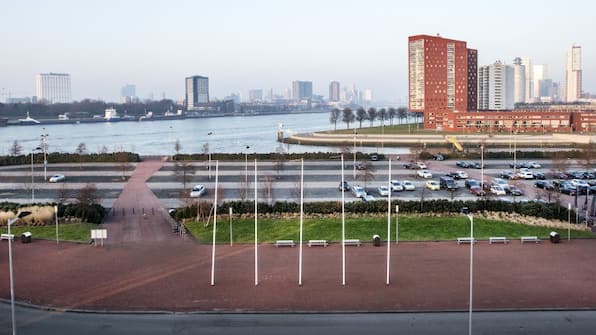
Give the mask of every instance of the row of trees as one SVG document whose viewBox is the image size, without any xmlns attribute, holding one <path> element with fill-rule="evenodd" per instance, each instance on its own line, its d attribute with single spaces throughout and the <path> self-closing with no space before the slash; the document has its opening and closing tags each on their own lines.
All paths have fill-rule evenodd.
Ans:
<svg viewBox="0 0 596 335">
<path fill-rule="evenodd" d="M 349 128 L 351 123 L 356 121 L 359 122 L 359 127 L 362 128 L 362 123 L 365 121 L 369 121 L 371 128 L 374 124 L 374 120 L 379 120 L 383 126 L 386 120 L 390 120 L 390 125 L 393 125 L 393 120 L 397 117 L 401 125 L 403 118 L 408 118 L 409 114 L 406 108 L 402 107 L 396 109 L 392 108 L 387 109 L 383 108 L 378 110 L 372 107 L 367 110 L 363 108 L 358 108 L 355 113 L 351 108 L 344 108 L 342 111 L 336 108 L 331 111 L 330 117 L 330 121 L 334 126 L 335 130 L 337 127 L 337 122 L 341 120 L 342 122 L 346 123 L 347 128 Z"/>
</svg>

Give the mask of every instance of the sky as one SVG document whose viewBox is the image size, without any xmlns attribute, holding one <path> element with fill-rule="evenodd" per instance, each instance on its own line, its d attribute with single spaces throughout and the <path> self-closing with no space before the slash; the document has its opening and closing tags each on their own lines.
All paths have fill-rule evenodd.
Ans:
<svg viewBox="0 0 596 335">
<path fill-rule="evenodd" d="M 72 96 L 76 101 L 86 98 L 118 101 L 120 87 L 128 83 L 136 84 L 139 97 L 182 99 L 184 95 L 184 78 L 191 75 L 204 75 L 210 77 L 210 96 L 222 98 L 235 91 L 246 97 L 251 88 L 273 89 L 276 94 L 290 87 L 293 80 L 313 80 L 313 93 L 327 96 L 329 81 L 336 80 L 347 86 L 354 84 L 359 89 L 371 88 L 377 100 L 405 102 L 407 95 L 407 38 L 411 35 L 440 33 L 443 37 L 467 41 L 468 47 L 479 50 L 479 66 L 501 60 L 510 64 L 516 56 L 530 56 L 535 64 L 548 64 L 552 80 L 564 83 L 567 49 L 574 43 L 583 46 L 583 89 L 596 94 L 596 56 L 593 15 L 596 11 L 596 3 L 586 0 L 549 1 L 460 1 L 306 0 L 198 0 L 194 1 L 112 0 L 91 1 L 45 0 L 4 1 L 0 9 L 1 42 L 0 47 L 0 94 L 18 97 L 35 95 L 35 74 L 49 72 L 63 72 L 71 74 Z"/>
</svg>

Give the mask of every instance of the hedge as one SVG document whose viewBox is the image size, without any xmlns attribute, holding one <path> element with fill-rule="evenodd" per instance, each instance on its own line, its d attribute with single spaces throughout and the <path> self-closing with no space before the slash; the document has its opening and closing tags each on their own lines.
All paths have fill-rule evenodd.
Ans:
<svg viewBox="0 0 596 335">
<path fill-rule="evenodd" d="M 576 159 L 586 159 L 586 151 L 576 150 L 569 150 L 567 151 L 517 151 L 516 156 L 517 159 L 553 159 L 562 157 Z M 445 159 L 480 159 L 481 157 L 480 152 L 451 152 L 447 153 L 441 153 Z M 508 151 L 485 151 L 484 156 L 485 159 L 512 159 L 512 154 Z M 434 158 L 434 154 L 424 151 L 419 153 L 419 158 L 427 160 Z"/>
<path fill-rule="evenodd" d="M 115 163 L 120 162 L 140 162 L 141 160 L 139 154 L 130 152 L 108 153 L 79 154 L 73 153 L 62 153 L 54 152 L 52 153 L 48 153 L 47 157 L 48 163 L 78 163 L 107 162 L 111 162 Z M 7 156 L 0 156 L 0 166 L 15 165 L 25 165 L 31 163 L 31 157 L 28 153 L 27 155 Z M 34 157 L 34 163 L 43 163 L 43 155 L 37 153 Z"/>
<path fill-rule="evenodd" d="M 84 222 L 97 224 L 101 224 L 106 214 L 106 209 L 102 206 L 98 204 L 87 205 L 75 204 L 68 204 L 64 205 L 58 204 L 58 213 L 58 217 L 74 217 L 79 218 Z M 0 205 L 0 211 L 6 212 L 11 211 L 15 212 L 24 207 L 39 206 L 55 206 L 57 204 L 53 203 L 17 204 L 19 203 L 3 202 Z"/>
<path fill-rule="evenodd" d="M 297 160 L 302 158 L 306 160 L 331 160 L 329 159 L 339 160 L 341 156 L 341 153 L 320 152 L 308 152 L 306 153 L 249 153 L 248 158 L 250 160 L 258 159 L 259 160 Z M 244 161 L 247 157 L 244 153 L 211 153 L 211 160 L 234 161 Z M 173 160 L 178 161 L 186 160 L 201 161 L 209 159 L 208 154 L 177 154 L 173 156 Z M 355 157 L 359 160 L 368 160 L 372 154 L 357 152 Z M 344 159 L 353 159 L 353 153 L 349 153 Z M 381 160 L 385 156 L 377 154 Z"/>
<path fill-rule="evenodd" d="M 552 204 L 544 204 L 537 202 L 517 202 L 513 203 L 496 200 L 458 200 L 452 201 L 444 199 L 439 200 L 415 201 L 393 201 L 392 206 L 399 205 L 400 213 L 443 213 L 447 212 L 454 213 L 460 212 L 461 208 L 467 207 L 473 212 L 480 211 L 511 212 L 548 219 L 557 219 L 567 221 L 568 211 L 566 207 Z M 350 213 L 387 213 L 387 201 L 380 200 L 369 202 L 357 201 L 345 203 L 345 212 Z M 326 214 L 341 213 L 341 202 L 337 201 L 304 203 L 304 214 Z M 283 201 L 270 205 L 266 203 L 258 203 L 258 213 L 273 213 L 277 214 L 288 213 L 297 213 L 301 210 L 298 203 Z M 218 212 L 227 213 L 230 206 L 235 214 L 248 214 L 254 212 L 254 202 L 248 201 L 232 201 L 222 203 L 218 208 Z M 191 206 L 179 209 L 174 215 L 177 220 L 195 217 L 197 212 L 196 204 Z M 570 216 L 575 217 L 573 209 Z"/>
</svg>

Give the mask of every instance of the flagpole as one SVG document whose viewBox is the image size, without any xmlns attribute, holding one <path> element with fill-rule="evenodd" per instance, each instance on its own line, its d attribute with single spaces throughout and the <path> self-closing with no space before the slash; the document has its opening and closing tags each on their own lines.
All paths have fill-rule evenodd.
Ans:
<svg viewBox="0 0 596 335">
<path fill-rule="evenodd" d="M 303 205 L 304 197 L 304 162 L 302 157 L 301 162 L 301 183 L 300 206 L 300 225 L 299 248 L 299 278 L 298 282 L 299 286 L 302 286 L 302 278 L 303 256 L 303 213 L 304 209 Z"/>
<path fill-rule="evenodd" d="M 218 161 L 216 161 L 216 173 L 215 180 L 214 203 L 214 219 L 213 226 L 212 249 L 212 258 L 211 279 L 211 286 L 215 286 L 215 254 L 216 240 L 217 218 L 217 213 L 218 191 Z"/>
<path fill-rule="evenodd" d="M 390 244 L 391 232 L 391 196 L 392 192 L 391 183 L 391 159 L 387 162 L 389 163 L 388 168 L 388 191 L 389 189 L 388 198 L 387 224 L 387 253 L 386 276 L 386 285 L 390 285 L 390 248 L 391 242 Z"/>
<path fill-rule="evenodd" d="M 345 197 L 343 188 L 341 193 L 342 197 L 342 285 L 345 286 L 346 284 L 346 266 L 345 257 L 346 259 L 345 250 Z M 342 189 L 344 186 L 344 158 L 342 154 L 341 159 L 342 168 L 341 166 L 341 183 Z"/>
<path fill-rule="evenodd" d="M 254 190 L 254 208 L 255 212 L 254 231 L 255 240 L 254 241 L 254 256 L 255 258 L 254 263 L 255 269 L 254 267 L 255 276 L 254 281 L 255 279 L 255 286 L 259 285 L 258 278 L 258 202 L 257 183 L 258 179 L 257 174 L 257 159 L 255 158 L 254 168 L 255 174 L 254 181 L 255 185 Z"/>
</svg>

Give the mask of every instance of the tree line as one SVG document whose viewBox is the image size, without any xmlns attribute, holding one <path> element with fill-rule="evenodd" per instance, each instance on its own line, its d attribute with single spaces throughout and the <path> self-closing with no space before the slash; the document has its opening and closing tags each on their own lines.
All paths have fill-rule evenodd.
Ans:
<svg viewBox="0 0 596 335">
<path fill-rule="evenodd" d="M 393 121 L 396 117 L 401 125 L 404 118 L 409 118 L 408 110 L 404 107 L 396 108 L 387 108 L 389 109 L 382 108 L 378 110 L 372 107 L 367 110 L 361 107 L 354 112 L 351 108 L 345 108 L 342 110 L 335 108 L 330 112 L 330 121 L 334 126 L 334 130 L 336 130 L 338 121 L 345 123 L 347 128 L 350 128 L 350 124 L 357 122 L 359 123 L 359 128 L 362 128 L 362 123 L 365 121 L 369 121 L 370 127 L 374 127 L 374 121 L 378 120 L 383 126 L 388 119 L 392 127 Z M 406 120 L 407 123 L 410 120 Z"/>
</svg>

